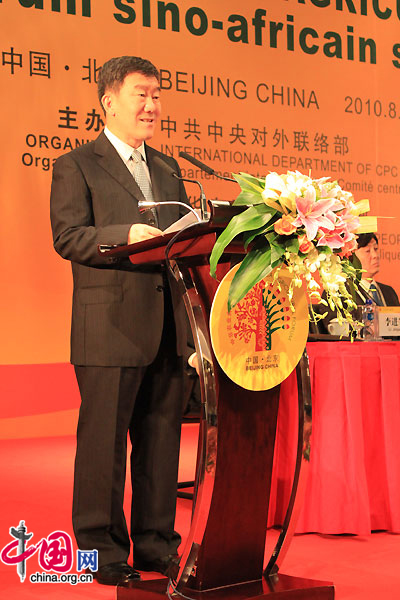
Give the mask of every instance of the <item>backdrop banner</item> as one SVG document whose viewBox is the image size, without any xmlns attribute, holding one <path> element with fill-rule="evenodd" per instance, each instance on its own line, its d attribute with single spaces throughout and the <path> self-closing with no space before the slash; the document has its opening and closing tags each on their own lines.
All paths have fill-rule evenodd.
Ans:
<svg viewBox="0 0 400 600">
<path fill-rule="evenodd" d="M 397 146 L 400 130 L 400 1 L 371 2 L 367 0 L 234 0 L 219 2 L 208 0 L 166 2 L 147 0 L 0 0 L 2 31 L 0 72 L 3 95 L 1 128 L 5 144 L 1 162 L 2 205 L 0 222 L 1 270 L 4 282 L 1 296 L 2 336 L 0 365 L 68 362 L 71 294 L 70 266 L 53 251 L 49 218 L 49 199 L 52 163 L 60 155 L 96 137 L 103 127 L 103 115 L 95 93 L 98 68 L 112 56 L 131 54 L 148 58 L 161 70 L 162 116 L 152 145 L 175 158 L 184 150 L 226 176 L 241 170 L 257 175 L 296 169 L 313 177 L 330 176 L 358 199 L 370 198 L 371 213 L 384 217 L 378 221 L 382 264 L 379 279 L 394 286 L 400 292 L 399 172 L 400 164 Z M 220 181 L 179 158 L 184 176 L 202 181 L 207 197 L 233 200 L 240 190 L 236 184 Z M 198 187 L 187 185 L 192 204 L 198 204 Z"/>
</svg>

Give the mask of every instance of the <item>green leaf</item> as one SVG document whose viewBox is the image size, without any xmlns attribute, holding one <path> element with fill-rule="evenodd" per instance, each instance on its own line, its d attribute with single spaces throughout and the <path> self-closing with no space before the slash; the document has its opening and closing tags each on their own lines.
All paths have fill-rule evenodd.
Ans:
<svg viewBox="0 0 400 600">
<path fill-rule="evenodd" d="M 356 272 L 356 276 L 358 281 L 361 281 L 362 275 L 362 266 L 361 262 L 358 257 L 355 253 L 353 253 L 348 260 L 349 264 L 354 268 Z M 343 264 L 346 261 L 342 261 Z"/>
<path fill-rule="evenodd" d="M 266 238 L 270 244 L 274 243 L 278 236 L 275 231 L 272 231 L 266 235 Z"/>
<path fill-rule="evenodd" d="M 286 250 L 292 253 L 297 254 L 299 253 L 299 242 L 298 237 L 292 237 L 294 238 L 289 237 L 285 242 L 285 250 Z"/>
<path fill-rule="evenodd" d="M 261 194 L 257 194 L 253 191 L 243 190 L 241 192 L 235 200 L 233 204 L 236 206 L 241 205 L 251 205 L 264 203 Z"/>
<path fill-rule="evenodd" d="M 242 190 L 244 191 L 261 193 L 265 188 L 265 178 L 257 178 L 249 174 L 241 172 L 242 173 L 236 174 L 233 173 L 233 176 L 239 184 Z"/>
<path fill-rule="evenodd" d="M 271 243 L 271 262 L 274 263 L 278 261 L 278 263 L 285 252 L 285 247 L 278 242 L 276 241 L 275 241 Z"/>
<path fill-rule="evenodd" d="M 226 247 L 236 236 L 244 232 L 259 228 L 265 225 L 273 217 L 267 209 L 266 205 L 250 206 L 248 209 L 233 217 L 219 237 L 216 242 L 211 253 L 210 260 L 210 273 L 214 278 L 216 275 L 216 266 Z"/>
<path fill-rule="evenodd" d="M 275 231 L 271 231 L 265 236 L 270 245 L 271 249 L 271 263 L 275 263 L 275 262 L 280 260 L 285 251 L 285 247 L 282 243 L 278 241 L 279 237 Z"/>
<path fill-rule="evenodd" d="M 271 262 L 271 248 L 267 246 L 260 246 L 251 250 L 246 256 L 242 262 L 231 283 L 228 296 L 228 309 L 229 311 L 243 298 L 252 287 L 271 272 L 281 261 Z"/>
<path fill-rule="evenodd" d="M 360 261 L 358 257 L 354 254 L 348 259 L 343 259 L 341 262 L 343 272 L 347 275 L 347 285 L 352 298 L 355 303 L 357 302 L 357 291 L 358 285 L 361 280 L 362 276 L 362 266 Z"/>
<path fill-rule="evenodd" d="M 269 222 L 267 224 L 253 231 L 247 232 L 245 232 L 243 236 L 244 238 L 244 247 L 246 250 L 249 245 L 257 236 L 261 235 L 265 235 L 269 230 L 273 228 L 273 223 Z"/>
<path fill-rule="evenodd" d="M 319 246 L 318 248 L 318 252 L 321 253 L 327 254 L 328 255 L 333 254 L 333 250 L 328 246 Z"/>
</svg>

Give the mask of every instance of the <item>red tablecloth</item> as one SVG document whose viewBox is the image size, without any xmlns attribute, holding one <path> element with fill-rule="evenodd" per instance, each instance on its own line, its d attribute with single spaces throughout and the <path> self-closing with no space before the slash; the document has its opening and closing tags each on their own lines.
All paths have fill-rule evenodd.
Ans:
<svg viewBox="0 0 400 600">
<path fill-rule="evenodd" d="M 369 534 L 373 529 L 400 532 L 400 342 L 312 342 L 307 344 L 311 374 L 313 413 L 313 427 L 310 469 L 305 500 L 296 531 L 304 532 Z M 276 454 L 271 497 L 269 525 L 281 524 L 286 507 L 294 461 L 294 441 L 297 424 L 297 392 L 295 374 L 282 384 L 280 413 L 277 433 Z"/>
</svg>

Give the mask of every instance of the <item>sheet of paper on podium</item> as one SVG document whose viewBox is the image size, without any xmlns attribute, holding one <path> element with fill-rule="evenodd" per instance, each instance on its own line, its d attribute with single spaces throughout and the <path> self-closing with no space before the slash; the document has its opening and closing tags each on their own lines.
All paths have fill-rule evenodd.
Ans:
<svg viewBox="0 0 400 600">
<path fill-rule="evenodd" d="M 198 222 L 193 212 L 189 211 L 188 213 L 178 220 L 173 223 L 163 232 L 164 234 L 169 233 L 177 232 L 189 225 Z M 201 218 L 200 209 L 194 209 L 199 216 Z"/>
</svg>

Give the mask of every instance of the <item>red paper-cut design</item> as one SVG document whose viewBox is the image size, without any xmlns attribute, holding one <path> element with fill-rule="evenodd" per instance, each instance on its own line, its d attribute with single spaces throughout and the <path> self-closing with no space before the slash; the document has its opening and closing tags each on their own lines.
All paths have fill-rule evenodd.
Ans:
<svg viewBox="0 0 400 600">
<path fill-rule="evenodd" d="M 255 351 L 260 351 L 271 350 L 272 344 L 272 334 L 281 329 L 289 329 L 289 323 L 291 319 L 289 302 L 283 290 L 274 283 L 267 284 L 263 279 L 251 289 L 246 295 L 242 301 L 237 304 L 234 310 L 236 321 L 233 327 L 235 331 L 234 336 L 237 339 L 249 343 L 255 336 Z"/>
</svg>

